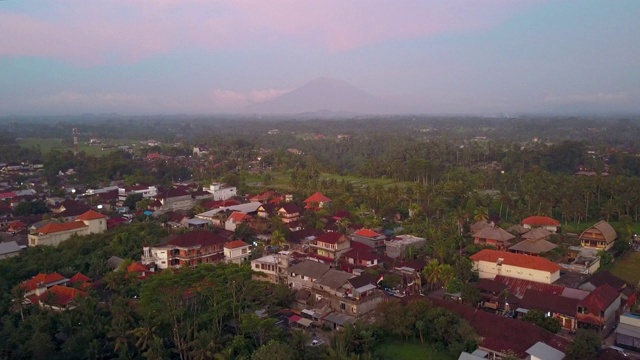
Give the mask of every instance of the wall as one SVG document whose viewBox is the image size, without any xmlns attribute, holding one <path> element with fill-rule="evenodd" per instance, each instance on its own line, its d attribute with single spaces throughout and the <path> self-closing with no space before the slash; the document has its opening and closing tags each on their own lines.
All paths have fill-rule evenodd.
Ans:
<svg viewBox="0 0 640 360">
<path fill-rule="evenodd" d="M 480 278 L 494 279 L 496 275 L 501 275 L 509 277 L 544 283 L 550 284 L 556 281 L 560 276 L 560 272 L 550 273 L 545 271 L 523 268 L 505 264 L 498 266 L 496 263 L 484 261 L 477 262 L 474 262 L 474 267 L 478 272 Z"/>
</svg>

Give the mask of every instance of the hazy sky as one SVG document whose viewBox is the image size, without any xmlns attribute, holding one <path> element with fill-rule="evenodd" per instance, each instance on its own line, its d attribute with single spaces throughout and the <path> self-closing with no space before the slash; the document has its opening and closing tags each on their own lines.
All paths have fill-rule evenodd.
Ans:
<svg viewBox="0 0 640 360">
<path fill-rule="evenodd" d="M 409 111 L 432 113 L 481 113 L 602 110 L 611 111 L 640 111 L 640 0 L 591 1 L 457 0 L 426 1 L 328 0 L 228 0 L 0 0 L 0 115 L 53 113 L 114 112 L 126 114 L 235 112 L 252 102 L 266 101 L 322 75 L 339 79 L 400 105 Z"/>
</svg>

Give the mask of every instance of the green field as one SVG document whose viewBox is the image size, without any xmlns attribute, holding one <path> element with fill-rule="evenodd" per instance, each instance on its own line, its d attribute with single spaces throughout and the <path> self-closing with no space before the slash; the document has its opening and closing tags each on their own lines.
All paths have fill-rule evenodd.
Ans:
<svg viewBox="0 0 640 360">
<path fill-rule="evenodd" d="M 69 140 L 64 142 L 60 139 L 27 138 L 23 138 L 18 141 L 19 145 L 24 148 L 39 148 L 44 156 L 53 150 L 56 150 L 64 152 L 73 150 L 73 143 Z M 84 152 L 89 155 L 95 156 L 99 156 L 107 154 L 112 151 L 116 150 L 117 146 L 126 145 L 131 145 L 133 141 L 125 140 L 120 140 L 112 142 L 108 144 L 114 146 L 114 148 L 107 150 L 101 150 L 102 146 L 100 145 L 91 146 L 82 142 L 79 143 L 79 150 Z"/>
<path fill-rule="evenodd" d="M 640 280 L 640 252 L 630 252 L 622 258 L 616 259 L 609 270 L 613 274 L 621 278 L 629 283 L 633 285 L 637 285 Z"/>
<path fill-rule="evenodd" d="M 418 342 L 389 342 L 378 345 L 375 350 L 375 354 L 387 359 L 402 360 L 454 360 L 455 358 L 446 352 L 440 351 L 427 344 L 422 344 Z"/>
</svg>

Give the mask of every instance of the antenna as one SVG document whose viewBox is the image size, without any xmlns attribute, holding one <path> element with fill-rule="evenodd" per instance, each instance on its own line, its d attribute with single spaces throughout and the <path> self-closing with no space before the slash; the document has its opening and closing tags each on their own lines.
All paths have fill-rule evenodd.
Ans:
<svg viewBox="0 0 640 360">
<path fill-rule="evenodd" d="M 74 156 L 77 156 L 78 152 L 79 152 L 78 147 L 78 135 L 77 128 L 73 128 L 73 136 L 74 152 Z"/>
</svg>

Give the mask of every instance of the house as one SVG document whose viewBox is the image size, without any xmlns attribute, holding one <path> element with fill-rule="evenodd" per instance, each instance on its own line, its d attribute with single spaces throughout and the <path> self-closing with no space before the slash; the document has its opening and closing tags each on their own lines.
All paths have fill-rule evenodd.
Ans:
<svg viewBox="0 0 640 360">
<path fill-rule="evenodd" d="M 119 201 L 125 201 L 129 196 L 136 195 L 142 195 L 142 199 L 147 199 L 152 198 L 158 195 L 158 188 L 155 186 L 151 186 L 136 184 L 138 185 L 131 186 L 119 187 L 117 188 L 118 198 Z"/>
<path fill-rule="evenodd" d="M 386 248 L 386 255 L 392 258 L 402 258 L 406 257 L 409 253 L 420 248 L 424 247 L 426 244 L 426 239 L 418 237 L 411 235 L 399 235 L 385 242 Z"/>
<path fill-rule="evenodd" d="M 298 206 L 292 203 L 290 203 L 278 208 L 277 212 L 280 217 L 285 224 L 291 223 L 299 220 L 301 215 L 302 211 Z"/>
<path fill-rule="evenodd" d="M 7 232 L 14 234 L 16 234 L 26 229 L 27 227 L 28 226 L 21 221 L 17 220 L 9 223 L 8 224 Z"/>
<path fill-rule="evenodd" d="M 260 274 L 253 278 L 257 280 L 267 281 L 276 284 L 287 281 L 287 271 L 289 264 L 290 253 L 287 251 L 281 251 L 278 253 L 265 256 L 257 259 L 251 260 L 251 269 L 255 272 Z"/>
<path fill-rule="evenodd" d="M 162 206 L 161 211 L 165 212 L 173 210 L 189 210 L 195 206 L 195 201 L 192 197 L 191 193 L 187 189 L 183 187 L 178 187 L 159 192 L 155 199 L 159 201 Z"/>
<path fill-rule="evenodd" d="M 516 296 L 510 291 L 508 286 L 497 281 L 488 279 L 480 279 L 475 285 L 481 295 L 482 299 L 481 305 L 485 308 L 496 310 L 506 311 L 518 308 L 521 299 Z"/>
<path fill-rule="evenodd" d="M 613 246 L 614 242 L 617 238 L 617 233 L 609 223 L 603 220 L 602 220 L 582 232 L 579 238 L 582 246 L 586 248 L 591 248 L 599 250 L 608 250 Z"/>
<path fill-rule="evenodd" d="M 288 287 L 294 290 L 307 289 L 311 289 L 315 281 L 320 278 L 330 269 L 330 265 L 308 260 L 306 260 L 295 265 L 290 266 L 287 270 L 288 275 L 287 280 Z"/>
<path fill-rule="evenodd" d="M 52 218 L 62 222 L 67 222 L 76 221 L 77 217 L 90 210 L 91 208 L 87 206 L 82 206 L 80 207 L 70 208 L 58 213 L 52 214 Z"/>
<path fill-rule="evenodd" d="M 329 206 L 331 202 L 331 199 L 330 199 L 321 193 L 317 192 L 305 200 L 304 201 L 305 205 L 305 209 L 319 210 L 320 209 L 325 208 Z"/>
<path fill-rule="evenodd" d="M 370 267 L 377 266 L 380 261 L 380 256 L 375 253 L 374 249 L 360 243 L 353 243 L 351 249 L 344 253 L 343 256 L 345 262 L 350 265 L 354 265 L 358 267 Z"/>
<path fill-rule="evenodd" d="M 257 216 L 261 218 L 271 218 L 276 211 L 277 210 L 277 206 L 273 204 L 267 203 L 260 206 L 257 211 Z"/>
<path fill-rule="evenodd" d="M 214 263 L 222 261 L 225 258 L 223 246 L 229 240 L 212 232 L 201 230 L 195 230 L 174 237 L 163 244 L 150 247 L 148 246 L 143 247 L 143 254 L 140 262 L 145 265 L 155 264 L 160 269 L 175 268 L 179 268 L 183 266 L 196 266 L 202 263 Z"/>
<path fill-rule="evenodd" d="M 353 233 L 351 237 L 351 241 L 360 243 L 370 247 L 376 249 L 384 248 L 385 244 L 386 237 L 384 234 L 380 234 L 370 229 L 360 229 Z"/>
<path fill-rule="evenodd" d="M 635 289 L 620 278 L 612 274 L 607 269 L 596 273 L 579 286 L 580 289 L 592 291 L 601 286 L 606 284 L 616 289 L 621 296 L 621 306 L 623 309 L 627 309 L 635 305 L 637 299 L 637 295 Z"/>
<path fill-rule="evenodd" d="M 0 260 L 8 258 L 19 255 L 19 254 L 22 249 L 17 243 L 16 241 L 9 241 L 7 242 L 0 242 Z"/>
<path fill-rule="evenodd" d="M 499 249 L 505 249 L 510 240 L 514 239 L 516 237 L 502 228 L 495 226 L 491 227 L 485 227 L 477 232 L 473 234 L 474 240 L 474 244 L 485 245 L 490 245 L 495 247 Z"/>
<path fill-rule="evenodd" d="M 522 226 L 527 229 L 542 228 L 547 230 L 552 233 L 559 233 L 561 229 L 561 226 L 560 222 L 552 218 L 545 216 L 531 216 L 522 220 Z"/>
<path fill-rule="evenodd" d="M 185 212 L 181 211 L 169 211 L 162 216 L 166 216 L 167 221 L 166 224 L 168 227 L 175 228 L 181 228 L 188 227 L 189 218 Z"/>
<path fill-rule="evenodd" d="M 317 237 L 309 242 L 310 247 L 314 250 L 316 255 L 326 258 L 331 261 L 337 260 L 341 255 L 350 249 L 350 240 L 343 234 L 335 232 L 328 232 Z"/>
<path fill-rule="evenodd" d="M 522 235 L 523 240 L 509 248 L 510 251 L 513 252 L 537 256 L 548 252 L 558 247 L 556 244 L 552 243 L 547 239 L 553 234 L 544 228 L 540 227 L 541 228 L 535 228 Z"/>
<path fill-rule="evenodd" d="M 79 272 L 76 273 L 76 274 L 69 279 L 69 284 L 73 287 L 83 290 L 86 290 L 91 288 L 92 287 L 91 282 L 91 278 Z"/>
<path fill-rule="evenodd" d="M 549 284 L 553 283 L 560 278 L 560 274 L 561 266 L 546 259 L 541 257 L 513 253 L 489 249 L 485 249 L 469 257 L 473 262 L 474 270 L 478 272 L 480 278 L 487 278 L 492 279 L 499 275 Z"/>
<path fill-rule="evenodd" d="M 78 216 L 75 221 L 63 223 L 58 223 L 52 222 L 45 225 L 35 231 L 35 233 L 28 235 L 29 247 L 44 245 L 55 246 L 75 235 L 79 236 L 100 233 L 107 231 L 107 217 L 93 210 L 90 210 Z"/>
<path fill-rule="evenodd" d="M 615 340 L 616 345 L 630 348 L 636 351 L 640 350 L 640 315 L 635 313 L 626 313 L 619 317 L 621 318 L 616 329 Z"/>
<path fill-rule="evenodd" d="M 231 231 L 235 231 L 238 225 L 250 222 L 253 218 L 249 215 L 245 213 L 237 211 L 235 212 L 234 212 L 229 216 L 225 222 L 225 229 Z"/>
<path fill-rule="evenodd" d="M 528 349 L 525 352 L 529 355 L 526 360 L 563 360 L 567 354 L 550 346 L 544 343 L 539 341 Z"/>
<path fill-rule="evenodd" d="M 614 328 L 619 312 L 621 297 L 616 289 L 609 285 L 605 284 L 595 289 L 585 298 L 579 302 L 577 316 L 579 328 L 592 329 L 597 331 L 607 336 Z"/>
<path fill-rule="evenodd" d="M 40 273 L 29 280 L 25 281 L 20 285 L 25 292 L 24 297 L 29 298 L 33 295 L 38 296 L 45 292 L 48 289 L 56 285 L 66 285 L 70 280 L 57 273 L 55 271 L 54 273 L 48 274 Z"/>
<path fill-rule="evenodd" d="M 248 244 L 241 240 L 237 240 L 226 243 L 223 248 L 224 252 L 225 260 L 228 263 L 242 264 L 244 262 L 249 258 L 250 254 L 249 248 L 249 244 Z"/>
<path fill-rule="evenodd" d="M 237 195 L 237 191 L 236 187 L 231 186 L 227 186 L 221 183 L 213 183 L 207 188 L 202 189 L 209 192 L 213 195 L 213 200 L 218 201 L 223 200 L 227 200 Z"/>
<path fill-rule="evenodd" d="M 551 317 L 557 318 L 561 322 L 562 327 L 572 332 L 577 329 L 577 321 L 576 316 L 579 300 L 571 298 L 564 297 L 561 295 L 550 294 L 545 292 L 533 290 L 532 289 L 526 291 L 522 299 L 519 304 L 519 308 L 530 310 L 537 310 Z"/>
<path fill-rule="evenodd" d="M 38 296 L 38 302 L 41 307 L 57 311 L 70 310 L 76 307 L 75 302 L 76 298 L 86 296 L 85 292 L 76 288 L 58 285 L 54 285 L 45 292 Z"/>
</svg>

